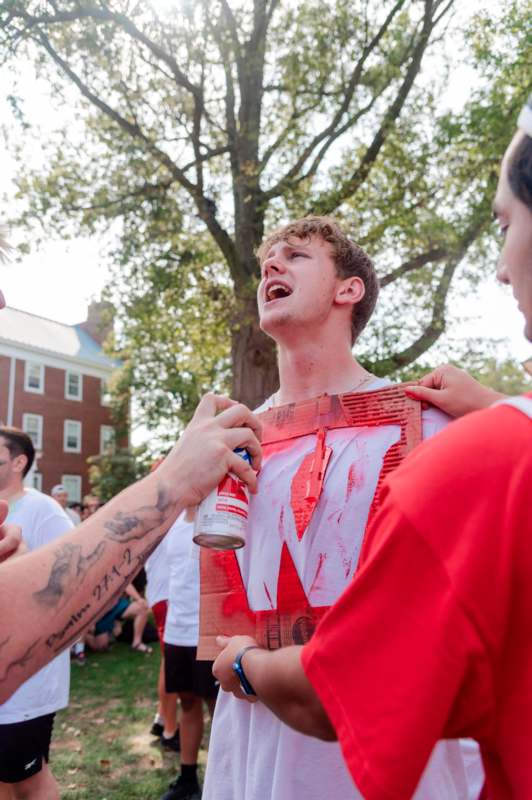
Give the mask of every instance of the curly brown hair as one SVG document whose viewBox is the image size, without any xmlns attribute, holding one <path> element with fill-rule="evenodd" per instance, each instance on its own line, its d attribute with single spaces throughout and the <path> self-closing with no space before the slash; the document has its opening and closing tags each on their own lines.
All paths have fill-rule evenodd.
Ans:
<svg viewBox="0 0 532 800">
<path fill-rule="evenodd" d="M 343 278 L 354 276 L 361 278 L 365 287 L 364 297 L 353 307 L 351 324 L 352 340 L 353 345 L 367 324 L 375 307 L 379 290 L 379 283 L 373 262 L 364 250 L 357 244 L 346 236 L 334 219 L 326 216 L 306 216 L 282 227 L 269 234 L 257 250 L 256 254 L 260 264 L 265 260 L 271 247 L 278 242 L 293 239 L 307 241 L 315 235 L 331 245 L 335 267 L 338 277 Z"/>
</svg>

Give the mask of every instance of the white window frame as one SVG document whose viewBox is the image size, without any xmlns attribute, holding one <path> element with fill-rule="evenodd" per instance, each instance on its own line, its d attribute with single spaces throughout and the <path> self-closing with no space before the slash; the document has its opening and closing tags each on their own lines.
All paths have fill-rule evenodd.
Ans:
<svg viewBox="0 0 532 800">
<path fill-rule="evenodd" d="M 61 481 L 68 493 L 68 502 L 81 502 L 82 490 L 82 478 L 80 475 L 68 474 L 63 474 L 61 477 Z M 69 488 L 75 482 L 76 487 L 71 495 Z"/>
<path fill-rule="evenodd" d="M 111 452 L 115 452 L 114 428 L 110 425 L 100 425 L 100 454 Z M 110 436 L 110 447 L 105 447 L 105 440 L 106 436 Z"/>
<path fill-rule="evenodd" d="M 111 406 L 111 395 L 108 386 L 108 380 L 101 378 L 100 395 L 100 401 L 102 406 L 107 407 Z"/>
<path fill-rule="evenodd" d="M 28 413 L 23 413 L 22 418 L 22 428 L 24 432 L 31 436 L 32 431 L 28 431 L 28 420 L 31 418 L 38 420 L 36 435 L 35 441 L 32 437 L 32 440 L 36 450 L 42 450 L 43 434 L 43 416 L 38 414 Z"/>
<path fill-rule="evenodd" d="M 82 423 L 78 420 L 64 419 L 64 426 L 63 449 L 64 453 L 81 453 L 82 449 Z M 78 444 L 74 447 L 68 446 L 68 426 L 71 424 L 77 426 L 78 434 Z"/>
<path fill-rule="evenodd" d="M 31 393 L 42 394 L 44 393 L 45 374 L 45 365 L 34 361 L 25 361 L 24 390 Z M 32 368 L 38 368 L 39 372 L 39 386 L 38 388 L 30 386 L 29 382 L 30 372 Z"/>
<path fill-rule="evenodd" d="M 24 482 L 24 485 L 42 492 L 42 473 L 31 470 L 27 475 Z"/>
<path fill-rule="evenodd" d="M 79 371 L 73 370 L 65 370 L 65 398 L 70 400 L 81 401 L 83 400 L 83 375 Z M 77 376 L 79 383 L 79 394 L 77 395 L 70 393 L 69 388 L 69 376 Z"/>
</svg>

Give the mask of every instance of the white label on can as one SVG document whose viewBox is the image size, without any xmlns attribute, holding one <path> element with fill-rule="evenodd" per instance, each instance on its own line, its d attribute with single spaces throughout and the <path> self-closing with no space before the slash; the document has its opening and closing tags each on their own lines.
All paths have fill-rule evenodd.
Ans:
<svg viewBox="0 0 532 800">
<path fill-rule="evenodd" d="M 196 520 L 195 533 L 234 536 L 245 538 L 246 527 L 248 518 L 249 494 L 246 484 L 229 472 L 221 482 L 202 502 L 199 506 Z"/>
</svg>

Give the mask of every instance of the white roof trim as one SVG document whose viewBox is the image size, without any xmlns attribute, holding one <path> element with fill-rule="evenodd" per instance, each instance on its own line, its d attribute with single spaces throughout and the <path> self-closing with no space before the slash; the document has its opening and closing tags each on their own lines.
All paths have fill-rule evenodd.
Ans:
<svg viewBox="0 0 532 800">
<path fill-rule="evenodd" d="M 75 366 L 82 374 L 107 380 L 116 367 L 112 366 L 107 367 L 103 366 L 96 366 L 92 360 L 90 362 L 65 355 L 59 355 L 54 352 L 39 348 L 32 347 L 19 344 L 13 344 L 12 340 L 0 336 L 0 355 L 43 364 L 47 366 L 66 370 Z"/>
</svg>

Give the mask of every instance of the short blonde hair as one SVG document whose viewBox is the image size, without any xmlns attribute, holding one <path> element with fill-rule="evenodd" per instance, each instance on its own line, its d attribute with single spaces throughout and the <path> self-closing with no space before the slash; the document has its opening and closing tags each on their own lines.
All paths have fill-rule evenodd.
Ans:
<svg viewBox="0 0 532 800">
<path fill-rule="evenodd" d="M 351 336 L 353 345 L 373 314 L 379 291 L 379 283 L 374 264 L 366 252 L 357 244 L 346 236 L 334 219 L 326 216 L 307 216 L 286 225 L 268 235 L 257 250 L 256 254 L 260 264 L 265 260 L 270 249 L 276 243 L 293 239 L 307 241 L 314 235 L 331 245 L 337 276 L 343 279 L 352 276 L 357 276 L 363 281 L 365 289 L 364 297 L 353 307 L 351 323 Z"/>
</svg>

